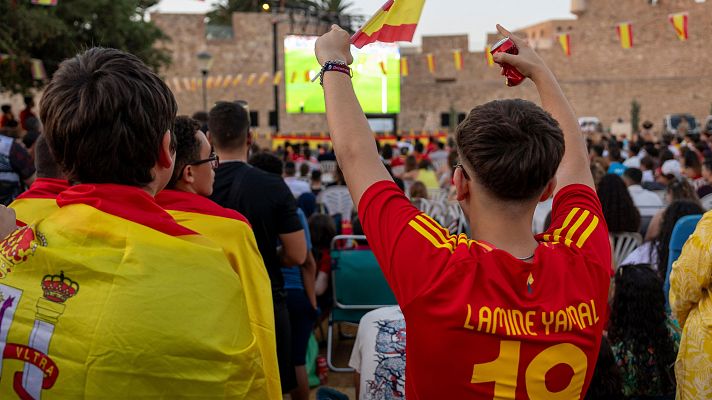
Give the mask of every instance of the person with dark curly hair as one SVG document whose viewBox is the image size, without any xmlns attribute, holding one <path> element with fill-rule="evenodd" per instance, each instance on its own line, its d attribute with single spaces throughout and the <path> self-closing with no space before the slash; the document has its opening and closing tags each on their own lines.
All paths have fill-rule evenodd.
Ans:
<svg viewBox="0 0 712 400">
<path fill-rule="evenodd" d="M 619 176 L 612 174 L 607 174 L 602 178 L 597 187 L 597 193 L 600 200 L 603 212 L 610 233 L 633 232 L 638 232 L 641 222 L 640 213 L 636 207 L 623 181 Z"/>
<path fill-rule="evenodd" d="M 623 399 L 623 389 L 622 378 L 613 353 L 609 340 L 604 336 L 601 342 L 598 359 L 594 371 L 590 387 L 586 394 L 584 400 L 619 400 Z"/>
<path fill-rule="evenodd" d="M 630 398 L 642 398 L 673 399 L 675 392 L 675 382 L 673 369 L 680 340 L 680 330 L 665 312 L 665 300 L 662 289 L 662 281 L 649 264 L 621 265 L 615 276 L 615 290 L 608 329 L 608 336 L 614 356 L 622 374 L 624 395 Z"/>
</svg>

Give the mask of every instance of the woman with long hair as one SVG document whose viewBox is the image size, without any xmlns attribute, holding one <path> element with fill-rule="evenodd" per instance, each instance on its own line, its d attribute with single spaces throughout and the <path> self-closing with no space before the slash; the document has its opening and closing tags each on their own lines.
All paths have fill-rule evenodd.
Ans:
<svg viewBox="0 0 712 400">
<path fill-rule="evenodd" d="M 665 200 L 666 204 L 671 204 L 676 201 L 681 200 L 686 200 L 694 202 L 702 207 L 701 203 L 692 184 L 685 178 L 676 178 L 671 180 L 667 187 L 665 195 Z M 665 209 L 659 211 L 652 219 L 649 225 L 646 235 L 645 240 L 654 240 L 660 235 L 663 216 Z"/>
<path fill-rule="evenodd" d="M 619 176 L 612 174 L 608 174 L 603 177 L 598 185 L 597 190 L 605 220 L 610 233 L 634 232 L 638 232 L 641 221 L 640 213 L 636 207 L 623 181 Z"/>
<path fill-rule="evenodd" d="M 608 329 L 608 338 L 623 378 L 624 396 L 638 398 L 673 399 L 675 392 L 674 365 L 680 338 L 679 330 L 665 313 L 665 301 L 662 289 L 662 281 L 656 272 L 648 264 L 622 265 L 615 274 L 615 289 Z"/>
<path fill-rule="evenodd" d="M 652 259 L 657 260 L 657 269 L 660 277 L 664 281 L 666 276 L 669 257 L 669 246 L 673 230 L 679 219 L 685 216 L 691 215 L 704 214 L 704 211 L 698 202 L 687 200 L 678 200 L 669 205 L 664 211 L 659 235 L 654 241 L 654 245 L 656 252 L 656 257 Z"/>
</svg>

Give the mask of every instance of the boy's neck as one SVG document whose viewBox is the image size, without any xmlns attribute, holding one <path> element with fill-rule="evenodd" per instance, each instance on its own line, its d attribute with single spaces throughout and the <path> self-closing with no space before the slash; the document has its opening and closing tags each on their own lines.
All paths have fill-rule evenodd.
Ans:
<svg viewBox="0 0 712 400">
<path fill-rule="evenodd" d="M 511 207 L 504 205 L 493 206 L 489 204 L 471 204 L 470 209 L 470 223 L 473 239 L 489 243 L 501 250 L 506 251 L 516 258 L 526 258 L 532 256 L 538 245 L 532 232 L 532 221 L 535 207 L 528 207 L 523 204 Z"/>
</svg>

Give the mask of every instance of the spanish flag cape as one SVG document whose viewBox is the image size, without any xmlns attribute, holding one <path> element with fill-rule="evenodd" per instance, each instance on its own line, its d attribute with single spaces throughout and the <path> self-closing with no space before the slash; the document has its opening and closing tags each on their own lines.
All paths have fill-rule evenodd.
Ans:
<svg viewBox="0 0 712 400">
<path fill-rule="evenodd" d="M 63 191 L 69 188 L 69 184 L 66 180 L 49 178 L 37 178 L 30 187 L 30 188 L 15 199 L 9 206 L 15 210 L 19 226 L 24 226 L 37 220 L 45 218 L 60 208 L 56 204 L 56 197 Z"/>
<path fill-rule="evenodd" d="M 156 195 L 156 201 L 181 225 L 196 232 L 221 245 L 235 272 L 239 275 L 245 294 L 252 330 L 255 335 L 261 351 L 270 399 L 282 399 L 280 380 L 276 351 L 274 313 L 270 281 L 252 229 L 246 218 L 237 211 L 222 207 L 207 198 L 191 193 L 174 190 L 165 190 Z"/>
<path fill-rule="evenodd" d="M 251 330 L 241 283 L 218 245 L 179 225 L 142 189 L 110 184 L 82 184 L 66 189 L 56 199 L 59 209 L 47 217 L 18 230 L 0 244 L 0 399 L 144 398 L 259 399 L 267 396 L 260 352 Z"/>
</svg>

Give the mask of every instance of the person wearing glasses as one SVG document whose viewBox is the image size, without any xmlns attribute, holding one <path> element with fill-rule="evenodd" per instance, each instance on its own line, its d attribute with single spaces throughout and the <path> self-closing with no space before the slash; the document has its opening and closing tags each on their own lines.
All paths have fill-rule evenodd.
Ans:
<svg viewBox="0 0 712 400">
<path fill-rule="evenodd" d="M 270 283 L 250 225 L 246 218 L 237 211 L 221 207 L 208 198 L 212 193 L 215 171 L 219 165 L 219 158 L 212 149 L 198 121 L 185 116 L 178 116 L 175 122 L 174 132 L 177 143 L 174 172 L 165 190 L 158 193 L 156 200 L 180 225 L 199 233 L 222 246 L 233 268 L 240 278 L 245 295 L 251 326 L 261 351 L 268 392 L 271 398 L 281 397 L 274 333 L 274 323 L 272 309 L 272 300 L 269 294 Z"/>
</svg>

